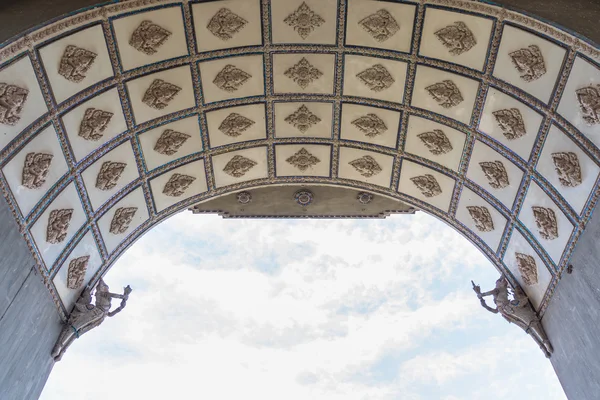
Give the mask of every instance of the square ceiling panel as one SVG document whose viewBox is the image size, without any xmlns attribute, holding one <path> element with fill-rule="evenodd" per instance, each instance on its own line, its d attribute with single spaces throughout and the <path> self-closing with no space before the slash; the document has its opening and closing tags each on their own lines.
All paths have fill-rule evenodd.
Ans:
<svg viewBox="0 0 600 400">
<path fill-rule="evenodd" d="M 313 137 L 331 139 L 333 134 L 333 103 L 307 101 L 307 102 L 274 102 L 275 116 L 275 138 L 306 138 Z"/>
<path fill-rule="evenodd" d="M 48 78 L 55 100 L 60 103 L 83 90 L 114 75 L 112 64 L 110 59 L 102 26 L 97 24 L 91 27 L 84 29 L 43 46 L 39 51 L 41 60 Z"/>
<path fill-rule="evenodd" d="M 404 159 L 402 162 L 398 192 L 403 193 L 418 199 L 435 207 L 443 211 L 448 211 L 451 203 L 455 185 L 455 179 L 417 163 Z"/>
<path fill-rule="evenodd" d="M 195 107 L 196 106 L 195 97 L 190 68 L 188 65 L 155 73 L 131 80 L 126 83 L 126 87 L 128 92 L 136 123 L 139 124 L 179 111 Z"/>
<path fill-rule="evenodd" d="M 462 132 L 431 120 L 413 115 L 410 115 L 408 123 L 408 127 L 406 140 L 404 151 L 428 159 L 454 171 L 458 171 L 463 153 L 466 138 L 466 134 Z"/>
<path fill-rule="evenodd" d="M 198 118 L 198 115 L 194 115 L 172 122 L 160 126 L 160 127 L 148 130 L 139 134 L 138 138 L 143 154 L 145 163 L 147 170 L 152 170 L 165 164 L 197 152 L 201 152 L 203 147 Z"/>
<path fill-rule="evenodd" d="M 341 139 L 368 143 L 393 148 L 397 148 L 401 116 L 401 112 L 382 108 L 370 107 L 357 104 L 343 103 L 342 107 L 341 130 Z"/>
<path fill-rule="evenodd" d="M 337 1 L 333 0 L 326 1 L 320 0 L 272 0 L 270 9 L 271 13 L 271 33 L 273 43 L 314 44 L 335 45 L 337 40 L 338 12 L 338 6 Z"/>
<path fill-rule="evenodd" d="M 212 157 L 213 172 L 216 186 L 217 188 L 238 183 L 267 178 L 268 176 L 268 167 L 267 146 L 260 146 L 252 148 L 221 154 Z"/>
<path fill-rule="evenodd" d="M 526 161 L 530 158 L 531 151 L 536 140 L 544 117 L 538 112 L 512 97 L 494 88 L 490 88 L 487 93 L 485 105 L 479 126 L 479 130 L 493 138 L 512 150 Z"/>
<path fill-rule="evenodd" d="M 479 88 L 479 82 L 475 80 L 467 78 L 463 76 L 438 69 L 419 65 L 417 69 L 411 105 L 443 115 L 468 125 L 471 120 Z"/>
<path fill-rule="evenodd" d="M 183 11 L 181 6 L 163 7 L 159 9 L 133 14 L 125 17 L 112 20 L 119 56 L 124 70 L 130 70 L 138 67 L 188 55 L 188 48 L 183 19 Z"/>
<path fill-rule="evenodd" d="M 476 70 L 483 71 L 488 57 L 489 45 L 494 23 L 492 19 L 477 16 L 465 13 L 460 13 L 427 6 L 425 11 L 425 15 L 420 45 L 419 54 L 426 57 L 438 59 L 465 66 Z"/>
<path fill-rule="evenodd" d="M 220 49 L 262 45 L 262 21 L 260 0 L 248 0 L 244 1 L 234 0 L 201 2 L 192 4 L 192 9 L 197 48 L 199 52 L 211 51 Z"/>
<path fill-rule="evenodd" d="M 304 93 L 327 94 L 334 94 L 335 87 L 336 55 L 332 54 L 286 53 L 287 54 L 275 53 L 273 56 L 273 74 L 274 90 L 275 94 L 284 93 Z"/>
<path fill-rule="evenodd" d="M 280 177 L 289 176 L 331 177 L 331 161 L 332 145 L 320 145 L 304 144 L 302 145 L 275 145 L 276 175 Z"/>
<path fill-rule="evenodd" d="M 263 55 L 251 55 L 247 56 L 243 56 L 222 58 L 199 63 L 204 102 L 209 103 L 237 98 L 260 96 L 265 95 L 264 78 L 264 68 Z"/>
<path fill-rule="evenodd" d="M 343 96 L 353 96 L 370 98 L 398 103 L 403 103 L 404 99 L 405 85 L 407 73 L 407 63 L 388 59 L 353 55 L 344 55 L 344 77 Z"/>
<path fill-rule="evenodd" d="M 206 117 L 209 139 L 211 148 L 237 143 L 263 139 L 267 139 L 266 120 L 266 112 L 264 103 L 255 104 L 235 107 L 230 107 L 207 112 Z"/>
<path fill-rule="evenodd" d="M 48 125 L 8 162 L 2 171 L 23 216 L 27 216 L 34 207 L 42 198 L 69 169 L 62 150 L 56 131 L 52 125 Z"/>
<path fill-rule="evenodd" d="M 394 157 L 386 154 L 343 146 L 340 146 L 339 153 L 339 165 L 338 174 L 339 178 L 359 181 L 388 188 L 390 188 L 394 163 Z"/>
<path fill-rule="evenodd" d="M 566 49 L 540 36 L 510 25 L 504 25 L 502 36 L 493 75 L 521 89 L 546 103 L 550 102 L 562 70 Z"/>
<path fill-rule="evenodd" d="M 62 121 L 72 149 L 76 161 L 80 161 L 92 152 L 118 135 L 127 130 L 127 124 L 124 116 L 120 98 L 117 89 L 114 88 L 92 98 L 72 109 L 62 116 Z"/>
<path fill-rule="evenodd" d="M 160 212 L 169 207 L 175 204 L 191 197 L 208 191 L 204 159 L 192 162 L 166 172 L 154 178 L 150 181 L 150 185 L 153 196 L 154 202 L 157 212 Z"/>
<path fill-rule="evenodd" d="M 401 4 L 388 1 L 377 1 L 368 0 L 364 1 L 349 1 L 346 24 L 346 45 L 380 48 L 400 52 L 409 53 L 412 45 L 416 6 L 411 4 Z"/>
</svg>

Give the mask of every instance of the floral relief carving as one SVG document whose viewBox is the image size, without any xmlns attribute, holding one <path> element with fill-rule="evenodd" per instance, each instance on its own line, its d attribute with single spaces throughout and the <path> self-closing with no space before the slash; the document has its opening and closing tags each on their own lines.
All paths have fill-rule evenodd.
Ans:
<svg viewBox="0 0 600 400">
<path fill-rule="evenodd" d="M 235 155 L 227 164 L 222 171 L 233 177 L 238 178 L 243 176 L 252 168 L 257 165 L 257 162 L 245 157 L 240 155 Z"/>
<path fill-rule="evenodd" d="M 363 176 L 369 178 L 382 172 L 382 168 L 372 156 L 366 155 L 355 160 L 348 162 L 353 167 Z"/>
<path fill-rule="evenodd" d="M 581 88 L 576 91 L 577 99 L 579 103 L 582 114 L 582 118 L 590 125 L 600 124 L 600 85 L 593 86 L 593 85 L 587 87 Z"/>
<path fill-rule="evenodd" d="M 425 197 L 429 198 L 437 196 L 442 194 L 442 190 L 439 184 L 433 175 L 429 174 L 426 174 L 421 176 L 411 177 L 410 179 L 414 184 L 421 192 Z"/>
<path fill-rule="evenodd" d="M 444 108 L 451 108 L 456 106 L 460 104 L 464 99 L 459 89 L 453 81 L 449 80 L 445 80 L 445 81 L 434 84 L 425 88 L 433 98 L 438 104 Z"/>
<path fill-rule="evenodd" d="M 552 157 L 555 169 L 559 177 L 559 181 L 562 186 L 569 187 L 576 187 L 582 183 L 582 173 L 580 164 L 577 155 L 572 152 L 559 152 L 555 153 L 552 153 Z"/>
<path fill-rule="evenodd" d="M 93 64 L 97 55 L 96 53 L 73 45 L 67 45 L 60 62 L 58 73 L 66 79 L 72 82 L 78 83 L 85 79 L 87 73 Z"/>
<path fill-rule="evenodd" d="M 299 62 L 285 71 L 284 75 L 292 80 L 299 85 L 302 89 L 306 89 L 308 86 L 310 84 L 321 77 L 323 73 L 312 65 L 307 59 L 303 57 Z"/>
<path fill-rule="evenodd" d="M 127 164 L 119 162 L 106 161 L 102 165 L 99 173 L 98 173 L 95 186 L 100 190 L 106 191 L 115 188 Z"/>
<path fill-rule="evenodd" d="M 481 162 L 479 163 L 487 179 L 490 186 L 495 189 L 501 189 L 510 185 L 509 180 L 507 172 L 501 161 L 492 161 L 490 162 Z"/>
<path fill-rule="evenodd" d="M 495 229 L 492 216 L 487 208 L 482 206 L 466 206 L 468 211 L 475 224 L 476 228 L 481 232 L 490 232 Z"/>
<path fill-rule="evenodd" d="M 155 79 L 143 96 L 142 102 L 154 109 L 161 110 L 167 107 L 168 105 L 182 89 L 176 85 L 166 82 L 161 79 Z"/>
<path fill-rule="evenodd" d="M 324 24 L 325 20 L 320 16 L 310 9 L 306 2 L 303 2 L 298 9 L 285 18 L 284 22 L 295 30 L 299 34 L 302 39 L 306 39 L 314 30 Z"/>
<path fill-rule="evenodd" d="M 255 123 L 254 121 L 237 113 L 231 113 L 224 119 L 218 128 L 221 132 L 228 136 L 233 137 L 238 137 Z"/>
<path fill-rule="evenodd" d="M 543 55 L 542 55 L 541 51 L 537 45 L 531 45 L 527 48 L 523 48 L 510 53 L 509 54 L 515 67 L 521 75 L 522 79 L 527 82 L 531 82 L 540 78 L 547 72 Z"/>
<path fill-rule="evenodd" d="M 492 112 L 504 135 L 509 140 L 515 140 L 527 134 L 523 117 L 520 111 L 515 108 L 510 109 L 505 109 Z"/>
<path fill-rule="evenodd" d="M 380 92 L 392 86 L 395 82 L 394 78 L 384 66 L 380 64 L 377 64 L 361 72 L 356 75 L 359 80 L 367 86 L 371 90 L 375 92 Z"/>
<path fill-rule="evenodd" d="M 232 65 L 226 65 L 216 76 L 213 82 L 217 87 L 224 91 L 229 92 L 235 92 L 245 83 L 253 76 Z"/>
<path fill-rule="evenodd" d="M 165 29 L 149 20 L 145 20 L 139 25 L 133 33 L 128 43 L 137 50 L 147 55 L 154 55 L 158 50 L 167 40 L 171 36 L 171 32 Z"/>
<path fill-rule="evenodd" d="M 62 242 L 66 239 L 67 233 L 73 213 L 74 209 L 58 209 L 50 212 L 46 233 L 46 241 L 51 244 L 58 244 Z"/>
<path fill-rule="evenodd" d="M 368 16 L 360 21 L 359 20 L 359 25 L 373 37 L 377 42 L 383 42 L 389 39 L 393 36 L 400 30 L 400 26 L 391 14 L 391 13 L 384 9 L 380 9 L 375 13 Z"/>
<path fill-rule="evenodd" d="M 154 147 L 154 151 L 160 154 L 171 156 L 175 154 L 181 147 L 191 136 L 187 134 L 175 131 L 171 129 L 166 129 L 161 135 L 158 139 Z"/>
<path fill-rule="evenodd" d="M 101 139 L 105 130 L 106 130 L 111 119 L 114 114 L 113 113 L 93 108 L 88 108 L 85 112 L 84 116 L 80 125 L 78 135 L 86 140 L 93 141 L 97 141 Z"/>
<path fill-rule="evenodd" d="M 128 229 L 138 209 L 137 207 L 121 207 L 116 210 L 110 225 L 109 232 L 115 235 L 124 234 Z"/>
<path fill-rule="evenodd" d="M 436 130 L 421 133 L 421 134 L 416 135 L 432 154 L 437 155 L 446 154 L 452 151 L 453 149 L 450 141 L 443 131 L 439 129 L 434 129 Z"/>
<path fill-rule="evenodd" d="M 526 286 L 532 286 L 538 284 L 538 271 L 535 259 L 531 256 L 526 254 L 516 252 L 515 254 L 517 263 L 517 267 Z"/>
<path fill-rule="evenodd" d="M 4 124 L 13 126 L 17 124 L 20 120 L 24 105 L 27 99 L 29 92 L 28 90 L 17 86 L 0 82 L 0 124 Z"/>
<path fill-rule="evenodd" d="M 53 155 L 45 153 L 27 153 L 22 173 L 22 186 L 23 186 L 29 189 L 39 189 L 45 182 L 50 169 L 50 167 L 53 157 Z"/>
<path fill-rule="evenodd" d="M 448 48 L 452 55 L 460 55 L 472 49 L 477 43 L 476 39 L 473 33 L 463 21 L 458 21 L 435 32 L 436 37 L 440 40 L 445 47 Z"/>
<path fill-rule="evenodd" d="M 306 105 L 302 105 L 299 109 L 285 118 L 285 121 L 293 126 L 303 133 L 307 131 L 313 126 L 322 121 L 321 119 L 310 111 Z"/>
<path fill-rule="evenodd" d="M 556 215 L 554 211 L 550 208 L 541 207 L 537 206 L 533 206 L 532 209 L 538 230 L 541 237 L 546 240 L 553 240 L 559 237 L 558 229 L 558 225 Z"/>
<path fill-rule="evenodd" d="M 354 126 L 366 135 L 367 137 L 372 138 L 382 134 L 386 132 L 388 128 L 384 121 L 375 114 L 370 113 L 351 122 Z"/>
<path fill-rule="evenodd" d="M 174 173 L 165 185 L 162 193 L 170 197 L 181 197 L 190 186 L 197 178 L 184 174 Z"/>
<path fill-rule="evenodd" d="M 216 37 L 224 41 L 229 41 L 237 33 L 243 29 L 248 22 L 227 8 L 221 8 L 210 20 L 206 28 Z"/>
<path fill-rule="evenodd" d="M 90 256 L 86 255 L 81 257 L 76 258 L 70 261 L 67 274 L 67 286 L 69 289 L 76 290 L 82 287 L 84 283 L 85 275 L 88 267 Z"/>
<path fill-rule="evenodd" d="M 297 168 L 301 171 L 305 171 L 321 161 L 304 148 L 302 148 L 292 156 L 286 159 L 286 161 Z"/>
</svg>

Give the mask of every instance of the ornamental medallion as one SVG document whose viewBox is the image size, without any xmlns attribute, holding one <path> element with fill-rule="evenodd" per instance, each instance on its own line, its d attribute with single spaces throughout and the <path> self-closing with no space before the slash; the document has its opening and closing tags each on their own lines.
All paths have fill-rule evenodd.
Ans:
<svg viewBox="0 0 600 400">
<path fill-rule="evenodd" d="M 439 184 L 433 175 L 429 174 L 426 174 L 421 176 L 411 177 L 410 179 L 414 184 L 421 192 L 425 197 L 429 198 L 437 196 L 441 194 L 442 190 Z"/>
<path fill-rule="evenodd" d="M 243 29 L 248 22 L 227 8 L 221 8 L 210 20 L 206 28 L 216 37 L 224 41 L 230 40 L 237 33 Z"/>
<path fill-rule="evenodd" d="M 558 152 L 556 153 L 552 153 L 552 157 L 555 169 L 559 177 L 560 185 L 567 187 L 576 187 L 582 183 L 582 173 L 579 161 L 577 155 L 572 152 Z"/>
<path fill-rule="evenodd" d="M 13 126 L 17 124 L 20 120 L 24 105 L 27 99 L 29 92 L 28 90 L 17 86 L 0 82 L 0 124 L 4 124 Z"/>
<path fill-rule="evenodd" d="M 449 80 L 445 80 L 445 81 L 437 83 L 433 85 L 426 87 L 426 89 L 429 93 L 438 103 L 438 104 L 444 108 L 451 108 L 460 104 L 464 100 L 462 95 L 460 91 L 453 81 Z"/>
<path fill-rule="evenodd" d="M 66 47 L 60 62 L 58 73 L 66 79 L 72 82 L 79 83 L 86 77 L 86 74 L 93 64 L 97 54 L 91 51 L 71 45 Z"/>
<path fill-rule="evenodd" d="M 363 205 L 367 205 L 367 204 L 371 203 L 374 197 L 372 194 L 365 192 L 360 192 L 359 194 L 358 192 L 357 198 L 358 202 Z"/>
<path fill-rule="evenodd" d="M 388 11 L 384 9 L 381 9 L 375 13 L 368 16 L 360 21 L 359 20 L 359 25 L 373 37 L 377 42 L 384 42 L 396 34 L 401 29 L 398 23 Z"/>
<path fill-rule="evenodd" d="M 300 171 L 304 171 L 320 162 L 320 160 L 309 152 L 304 148 L 302 148 L 292 156 L 286 159 L 287 162 L 292 165 L 299 169 Z"/>
<path fill-rule="evenodd" d="M 519 138 L 523 136 L 527 133 L 526 130 L 524 120 L 522 115 L 518 109 L 514 108 L 510 109 L 499 110 L 492 112 L 504 135 L 508 140 L 514 140 Z"/>
<path fill-rule="evenodd" d="M 119 162 L 106 161 L 102 164 L 100 172 L 98 173 L 95 186 L 100 190 L 106 191 L 114 188 L 117 184 L 127 164 Z"/>
<path fill-rule="evenodd" d="M 509 180 L 507 172 L 501 161 L 493 161 L 491 162 L 481 162 L 479 163 L 487 179 L 490 186 L 495 189 L 499 189 L 506 188 L 509 184 Z"/>
<path fill-rule="evenodd" d="M 80 125 L 78 135 L 86 140 L 93 141 L 97 141 L 101 139 L 113 115 L 113 113 L 93 108 L 88 108 L 85 112 L 84 116 Z"/>
<path fill-rule="evenodd" d="M 244 191 L 243 192 L 239 192 L 236 197 L 239 204 L 245 205 L 251 203 L 252 199 L 252 196 L 250 192 Z"/>
<path fill-rule="evenodd" d="M 239 178 L 243 176 L 252 168 L 258 163 L 248 158 L 244 157 L 240 155 L 236 155 L 227 163 L 223 170 L 224 172 L 233 177 Z"/>
<path fill-rule="evenodd" d="M 73 209 L 60 209 L 51 211 L 48 222 L 46 234 L 46 242 L 53 244 L 59 244 L 65 240 L 71 219 L 72 219 Z"/>
<path fill-rule="evenodd" d="M 480 206 L 466 206 L 467 209 L 474 222 L 477 229 L 481 232 L 490 232 L 494 230 L 494 225 L 492 217 L 489 211 L 486 207 Z"/>
<path fill-rule="evenodd" d="M 218 128 L 221 132 L 228 136 L 233 137 L 237 137 L 239 136 L 250 127 L 256 123 L 254 121 L 237 113 L 232 113 L 224 119 Z"/>
<path fill-rule="evenodd" d="M 533 206 L 532 209 L 535 219 L 537 227 L 541 237 L 546 240 L 553 240 L 559 237 L 557 220 L 555 212 L 550 208 L 541 207 L 537 206 Z"/>
<path fill-rule="evenodd" d="M 157 141 L 154 147 L 154 151 L 160 154 L 171 156 L 175 154 L 181 147 L 191 136 L 184 133 L 178 132 L 171 129 L 166 129 L 161 135 Z"/>
<path fill-rule="evenodd" d="M 325 21 L 323 18 L 311 10 L 305 2 L 303 2 L 298 9 L 288 16 L 284 21 L 288 25 L 292 27 L 303 39 L 306 39 L 310 33 L 314 31 L 317 27 L 321 26 Z"/>
<path fill-rule="evenodd" d="M 362 132 L 368 137 L 372 138 L 382 134 L 388 130 L 388 129 L 384 121 L 375 114 L 370 113 L 351 122 L 354 126 Z"/>
<path fill-rule="evenodd" d="M 147 55 L 154 55 L 158 50 L 167 40 L 171 36 L 171 32 L 150 21 L 144 20 L 133 33 L 130 39 L 129 44 L 137 50 Z"/>
<path fill-rule="evenodd" d="M 171 177 L 164 187 L 162 193 L 170 197 L 178 197 L 182 196 L 185 192 L 196 179 L 197 178 L 187 175 L 175 173 Z"/>
<path fill-rule="evenodd" d="M 299 62 L 284 72 L 285 76 L 291 79 L 296 83 L 303 89 L 307 89 L 305 88 L 314 81 L 320 78 L 323 74 L 322 72 L 310 64 L 310 63 L 307 59 L 303 57 Z"/>
<path fill-rule="evenodd" d="M 238 90 L 246 81 L 252 77 L 251 75 L 232 65 L 226 65 L 216 76 L 213 82 L 217 87 L 224 91 L 229 92 L 234 92 Z"/>
<path fill-rule="evenodd" d="M 382 172 L 382 168 L 381 167 L 374 158 L 368 155 L 365 155 L 348 163 L 354 168 L 363 176 L 369 178 Z"/>
<path fill-rule="evenodd" d="M 76 290 L 80 288 L 84 283 L 85 276 L 87 269 L 90 257 L 89 255 L 76 258 L 70 261 L 68 269 L 67 278 L 67 286 L 69 289 Z"/>
<path fill-rule="evenodd" d="M 311 204 L 312 204 L 313 200 L 314 200 L 314 196 L 312 192 L 308 190 L 300 190 L 295 193 L 294 196 L 295 201 L 301 206 L 305 207 Z"/>
<path fill-rule="evenodd" d="M 304 104 L 299 109 L 292 114 L 286 117 L 285 121 L 290 124 L 297 128 L 300 132 L 304 133 L 310 129 L 314 125 L 320 122 L 322 120 L 310 111 Z"/>
<path fill-rule="evenodd" d="M 524 282 L 526 286 L 532 286 L 538 284 L 538 272 L 536 262 L 532 256 L 517 252 L 515 253 L 517 264 L 518 269 Z"/>
<path fill-rule="evenodd" d="M 182 89 L 175 85 L 166 82 L 160 79 L 155 79 L 143 96 L 142 102 L 152 108 L 159 110 L 165 109 L 173 99 Z"/>
<path fill-rule="evenodd" d="M 375 92 L 379 92 L 389 88 L 394 84 L 395 80 L 384 66 L 380 64 L 377 64 L 361 72 L 356 75 L 362 83 L 364 83 L 371 90 Z"/>
<path fill-rule="evenodd" d="M 546 73 L 546 68 L 543 56 L 538 46 L 534 45 L 531 45 L 527 48 L 523 48 L 513 52 L 509 53 L 509 55 L 515 67 L 521 75 L 522 79 L 527 82 L 531 82 L 540 78 Z"/>
<path fill-rule="evenodd" d="M 592 86 L 594 85 L 586 87 L 576 90 L 577 99 L 579 103 L 582 114 L 582 118 L 590 125 L 600 124 L 600 85 Z"/>
<path fill-rule="evenodd" d="M 110 225 L 109 232 L 115 235 L 124 234 L 128 229 L 138 209 L 137 207 L 121 207 L 116 210 Z"/>
<path fill-rule="evenodd" d="M 453 149 L 450 141 L 443 131 L 438 129 L 416 135 L 432 154 L 437 155 L 446 154 L 452 151 Z"/>
<path fill-rule="evenodd" d="M 436 36 L 449 51 L 453 55 L 460 55 L 468 51 L 475 46 L 477 42 L 474 35 L 464 22 L 458 21 L 455 23 L 435 32 Z"/>
<path fill-rule="evenodd" d="M 22 186 L 23 186 L 29 189 L 39 189 L 45 182 L 50 169 L 50 166 L 54 155 L 43 153 L 27 153 L 22 173 Z"/>
</svg>

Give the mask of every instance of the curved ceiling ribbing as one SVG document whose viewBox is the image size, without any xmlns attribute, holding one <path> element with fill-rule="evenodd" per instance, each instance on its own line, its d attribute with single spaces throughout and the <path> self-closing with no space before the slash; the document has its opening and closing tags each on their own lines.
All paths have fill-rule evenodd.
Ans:
<svg viewBox="0 0 600 400">
<path fill-rule="evenodd" d="M 347 186 L 403 200 L 437 216 L 464 234 L 516 283 L 522 285 L 542 313 L 597 202 L 600 167 L 600 50 L 558 29 L 518 13 L 477 2 L 456 0 L 404 1 L 262 0 L 197 2 L 138 0 L 96 8 L 65 18 L 32 32 L 0 50 L 0 154 L 3 190 L 57 305 L 69 310 L 83 282 L 100 277 L 134 240 L 165 218 L 200 201 L 252 187 L 303 183 Z M 83 279 L 67 278 L 69 270 L 83 272 Z"/>
</svg>

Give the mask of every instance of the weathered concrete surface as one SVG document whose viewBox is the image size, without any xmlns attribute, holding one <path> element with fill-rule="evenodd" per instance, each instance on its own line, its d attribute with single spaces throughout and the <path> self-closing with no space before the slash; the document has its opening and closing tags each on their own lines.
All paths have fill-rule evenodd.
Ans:
<svg viewBox="0 0 600 400">
<path fill-rule="evenodd" d="M 579 242 L 571 261 L 574 268 L 573 274 L 565 274 L 560 282 L 542 321 L 555 350 L 551 361 L 568 398 L 572 400 L 600 400 L 600 211 L 596 210 L 595 214 Z"/>
</svg>

